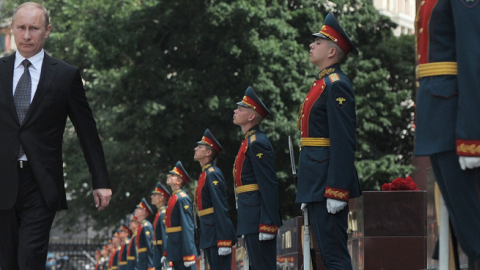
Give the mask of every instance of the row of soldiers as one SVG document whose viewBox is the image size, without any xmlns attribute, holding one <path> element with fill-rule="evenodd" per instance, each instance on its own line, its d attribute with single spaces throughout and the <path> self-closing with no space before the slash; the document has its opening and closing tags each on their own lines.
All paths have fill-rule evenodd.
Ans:
<svg viewBox="0 0 480 270">
<path fill-rule="evenodd" d="M 231 269 L 232 257 L 232 248 L 238 237 L 243 237 L 252 269 L 276 270 L 276 235 L 282 223 L 279 205 L 278 181 L 274 164 L 274 153 L 272 145 L 260 126 L 263 120 L 273 115 L 256 94 L 252 87 L 248 87 L 233 116 L 233 123 L 241 127 L 244 137 L 235 161 L 233 171 L 238 220 L 236 233 L 228 213 L 226 183 L 222 171 L 214 164 L 217 157 L 224 152 L 221 145 L 208 128 L 195 149 L 195 158 L 202 170 L 195 189 L 193 203 L 182 187 L 193 182 L 180 161 L 169 171 L 166 182 L 171 188 L 172 194 L 159 182 L 151 196 L 152 202 L 158 209 L 153 226 L 146 218 L 154 212 L 144 198 L 138 205 L 129 226 L 123 225 L 108 245 L 99 251 L 104 258 L 103 266 L 96 267 L 103 270 L 128 269 L 158 269 L 170 263 L 174 269 L 195 269 L 195 260 L 198 256 L 194 236 L 197 214 L 199 218 L 200 236 L 199 247 L 203 259 L 208 262 L 210 269 Z M 352 269 L 347 244 L 348 199 L 362 195 L 354 163 L 356 141 L 355 136 L 355 100 L 351 84 L 340 68 L 339 63 L 351 52 L 356 54 L 357 50 L 332 14 L 328 14 L 321 30 L 314 34 L 315 40 L 310 46 L 310 61 L 317 66 L 320 72 L 299 109 L 298 126 L 301 132 L 301 146 L 296 203 L 302 203 L 301 208 L 310 211 L 311 220 L 324 265 L 329 269 Z"/>
<path fill-rule="evenodd" d="M 236 243 L 237 235 L 228 213 L 226 182 L 222 172 L 216 165 L 217 156 L 223 153 L 224 149 L 208 128 L 195 149 L 194 157 L 202 169 L 195 189 L 193 202 L 183 187 L 193 181 L 180 161 L 167 174 L 166 184 L 171 188 L 172 193 L 159 181 L 151 195 L 151 203 L 157 207 L 153 225 L 146 219 L 155 212 L 145 198 L 137 205 L 128 226 L 124 223 L 102 249 L 96 251 L 97 263 L 96 269 L 108 270 L 125 269 L 165 269 L 171 264 L 174 269 L 195 269 L 195 261 L 198 256 L 195 241 L 195 228 L 200 226 L 199 245 L 202 258 L 208 262 L 210 269 L 231 269 L 232 259 L 232 246 Z M 246 236 L 249 249 L 253 250 L 251 257 L 253 266 L 263 270 L 262 265 L 269 261 L 275 264 L 276 250 L 274 238 L 281 223 L 278 195 L 278 183 L 274 166 L 273 148 L 263 132 L 257 126 L 269 112 L 267 108 L 257 96 L 251 86 L 246 91 L 243 99 L 238 103 L 233 122 L 246 130 L 246 136 L 236 160 L 234 171 L 239 214 L 238 234 Z M 270 190 L 268 194 L 259 197 L 261 189 Z M 259 115 L 255 122 L 248 118 L 253 115 Z M 254 106 L 260 113 L 248 106 Z M 260 175 L 263 181 L 256 180 Z M 256 113 L 250 115 L 251 110 Z M 249 145 L 251 150 L 247 151 Z"/>
</svg>

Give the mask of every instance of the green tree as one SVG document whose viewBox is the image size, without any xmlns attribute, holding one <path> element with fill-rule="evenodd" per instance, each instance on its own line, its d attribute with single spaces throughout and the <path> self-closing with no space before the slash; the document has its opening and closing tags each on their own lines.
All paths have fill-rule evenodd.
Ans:
<svg viewBox="0 0 480 270">
<path fill-rule="evenodd" d="M 333 12 L 358 46 L 361 55 L 347 59 L 343 69 L 352 81 L 357 95 L 357 118 L 358 140 L 357 166 L 364 190 L 378 189 L 381 184 L 409 172 L 412 152 L 412 105 L 414 55 L 413 38 L 409 36 L 394 37 L 392 33 L 393 23 L 375 10 L 371 1 L 341 0 L 330 2 L 307 0 L 288 1 L 244 0 L 213 1 L 171 0 L 124 1 L 82 0 L 44 1 L 52 16 L 53 30 L 45 49 L 52 55 L 80 67 L 103 142 L 113 186 L 114 194 L 110 207 L 101 213 L 95 211 L 91 198 L 90 176 L 71 126 L 66 132 L 64 148 L 65 167 L 69 206 L 75 209 L 62 215 L 64 227 L 75 231 L 78 211 L 94 218 L 97 228 L 117 224 L 126 214 L 131 213 L 142 197 L 148 198 L 157 181 L 164 181 L 177 160 L 181 161 L 195 181 L 201 170 L 193 159 L 193 149 L 206 128 L 210 129 L 228 152 L 220 157 L 218 163 L 227 181 L 231 217 L 235 220 L 232 167 L 242 136 L 240 128 L 232 124 L 232 115 L 246 88 L 251 85 L 275 116 L 265 120 L 262 126 L 275 147 L 277 175 L 279 179 L 281 204 L 284 219 L 300 214 L 299 205 L 294 204 L 296 190 L 291 179 L 287 142 L 287 135 L 300 138 L 296 126 L 298 108 L 318 70 L 308 62 L 308 45 L 313 39 L 311 34 L 319 30 L 327 13 Z M 5 14 L 11 14 L 11 7 L 20 1 L 9 0 Z M 192 196 L 194 184 L 186 187 Z"/>
</svg>

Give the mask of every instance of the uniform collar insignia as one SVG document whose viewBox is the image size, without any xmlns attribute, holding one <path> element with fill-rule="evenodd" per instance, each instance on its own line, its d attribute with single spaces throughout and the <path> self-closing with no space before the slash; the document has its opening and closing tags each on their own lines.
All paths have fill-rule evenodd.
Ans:
<svg viewBox="0 0 480 270">
<path fill-rule="evenodd" d="M 180 188 L 176 190 L 172 193 L 174 194 L 177 194 L 181 192 L 183 190 Z"/>
<path fill-rule="evenodd" d="M 321 71 L 318 76 L 317 79 L 320 79 L 330 74 L 335 72 L 335 68 L 331 67 L 333 68 L 327 68 Z"/>
<path fill-rule="evenodd" d="M 249 131 L 245 133 L 245 139 L 247 139 L 252 135 L 255 133 L 255 129 L 251 129 L 253 130 L 249 130 Z"/>
<path fill-rule="evenodd" d="M 202 167 L 202 172 L 209 168 L 211 165 L 212 164 L 208 163 Z"/>
</svg>

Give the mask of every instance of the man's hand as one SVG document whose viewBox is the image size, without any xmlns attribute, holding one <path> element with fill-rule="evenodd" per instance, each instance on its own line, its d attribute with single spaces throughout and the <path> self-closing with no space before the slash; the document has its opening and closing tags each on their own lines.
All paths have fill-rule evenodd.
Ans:
<svg viewBox="0 0 480 270">
<path fill-rule="evenodd" d="M 480 157 L 473 157 L 459 156 L 459 160 L 460 166 L 462 170 L 471 169 L 472 169 L 480 167 Z"/>
<path fill-rule="evenodd" d="M 189 267 L 195 264 L 195 261 L 190 261 L 188 262 L 184 262 L 184 266 L 188 268 Z"/>
<path fill-rule="evenodd" d="M 328 198 L 327 199 L 327 209 L 328 213 L 330 213 L 334 214 L 342 210 L 347 204 L 347 203 L 348 202 L 339 200 Z"/>
<path fill-rule="evenodd" d="M 225 256 L 231 253 L 231 248 L 229 247 L 220 247 L 218 250 L 218 255 L 221 256 Z"/>
<path fill-rule="evenodd" d="M 96 208 L 100 211 L 107 207 L 111 198 L 112 194 L 112 190 L 110 189 L 97 189 L 93 190 L 93 195 Z"/>
<path fill-rule="evenodd" d="M 277 234 L 264 233 L 260 232 L 259 235 L 259 239 L 260 241 L 264 241 L 273 239 L 276 235 Z"/>
</svg>

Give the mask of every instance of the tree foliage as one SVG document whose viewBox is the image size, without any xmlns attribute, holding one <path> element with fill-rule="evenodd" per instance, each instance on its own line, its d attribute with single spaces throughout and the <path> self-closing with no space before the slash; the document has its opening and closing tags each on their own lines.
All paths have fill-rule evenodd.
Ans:
<svg viewBox="0 0 480 270">
<path fill-rule="evenodd" d="M 91 200 L 90 177 L 71 124 L 66 132 L 64 147 L 66 181 L 70 208 L 77 209 L 62 216 L 64 227 L 74 231 L 78 212 L 93 216 L 97 228 L 114 225 L 133 210 L 142 197 L 148 198 L 157 181 L 165 182 L 166 175 L 179 159 L 195 181 L 202 169 L 193 159 L 194 148 L 206 128 L 210 129 L 227 151 L 217 161 L 227 180 L 231 218 L 236 218 L 231 169 L 242 138 L 241 129 L 232 123 L 232 114 L 250 84 L 275 116 L 265 120 L 262 126 L 275 148 L 277 175 L 279 179 L 281 204 L 284 219 L 300 214 L 294 202 L 296 190 L 291 180 L 287 141 L 288 134 L 299 139 L 299 133 L 295 128 L 298 108 L 318 70 L 308 62 L 308 45 L 313 40 L 311 34 L 319 30 L 327 13 L 333 12 L 357 45 L 361 55 L 347 59 L 344 70 L 353 83 L 357 98 L 357 130 L 358 138 L 357 167 L 364 190 L 380 189 L 381 184 L 409 172 L 413 146 L 412 107 L 414 54 L 413 36 L 393 36 L 392 29 L 396 26 L 387 18 L 379 14 L 370 0 L 337 0 L 330 2 L 311 0 L 203 0 L 128 0 L 118 1 L 96 0 L 43 1 L 52 18 L 52 33 L 46 44 L 46 51 L 52 55 L 81 68 L 91 106 L 94 112 L 106 154 L 114 192 L 110 207 L 101 213 L 96 211 Z M 9 0 L 5 9 L 7 16 L 19 1 Z M 192 196 L 194 183 L 186 187 Z"/>
</svg>

